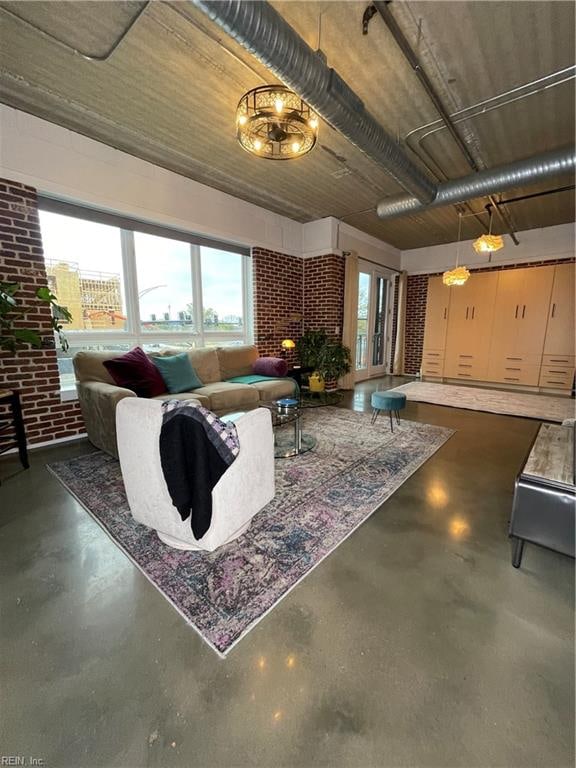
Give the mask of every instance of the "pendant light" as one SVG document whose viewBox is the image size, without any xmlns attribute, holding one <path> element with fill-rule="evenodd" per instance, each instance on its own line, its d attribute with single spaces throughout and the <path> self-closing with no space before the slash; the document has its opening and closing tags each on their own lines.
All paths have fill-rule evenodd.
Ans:
<svg viewBox="0 0 576 768">
<path fill-rule="evenodd" d="M 470 276 L 469 270 L 464 266 L 459 266 L 460 241 L 461 237 L 462 213 L 459 211 L 459 217 L 458 236 L 455 268 L 451 270 L 444 272 L 442 279 L 443 283 L 448 286 L 459 286 L 464 285 Z"/>
<path fill-rule="evenodd" d="M 503 237 L 499 235 L 491 235 L 492 219 L 492 208 L 488 205 L 489 210 L 489 233 L 481 236 L 475 240 L 473 244 L 474 250 L 478 253 L 491 253 L 499 250 L 504 247 Z"/>
</svg>

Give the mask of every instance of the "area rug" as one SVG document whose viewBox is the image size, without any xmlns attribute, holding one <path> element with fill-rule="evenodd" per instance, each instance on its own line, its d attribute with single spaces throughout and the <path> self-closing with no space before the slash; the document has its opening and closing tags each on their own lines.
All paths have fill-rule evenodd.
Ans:
<svg viewBox="0 0 576 768">
<path fill-rule="evenodd" d="M 392 390 L 405 393 L 408 400 L 429 403 L 437 405 L 523 417 L 559 423 L 568 418 L 574 418 L 575 408 L 574 400 L 568 397 L 560 397 L 492 389 L 488 389 L 424 382 L 411 382 L 397 387 Z"/>
<path fill-rule="evenodd" d="M 405 421 L 391 435 L 387 420 L 381 417 L 372 428 L 369 415 L 339 408 L 307 410 L 303 418 L 304 431 L 317 437 L 317 446 L 306 454 L 276 461 L 276 498 L 253 519 L 248 530 L 238 539 L 212 553 L 178 551 L 162 543 L 155 532 L 134 521 L 129 511 L 118 462 L 107 454 L 97 452 L 48 466 L 55 475 L 210 646 L 223 656 L 294 587 L 340 544 L 453 435 L 452 430 L 425 424 Z"/>
</svg>

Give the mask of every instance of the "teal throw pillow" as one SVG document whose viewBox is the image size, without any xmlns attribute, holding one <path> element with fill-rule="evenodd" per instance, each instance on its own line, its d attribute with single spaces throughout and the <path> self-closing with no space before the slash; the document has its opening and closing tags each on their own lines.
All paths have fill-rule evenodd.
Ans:
<svg viewBox="0 0 576 768">
<path fill-rule="evenodd" d="M 188 392 L 203 386 L 203 384 L 192 367 L 188 354 L 184 353 L 154 358 L 154 363 L 160 372 L 169 393 L 174 394 L 184 392 Z"/>
</svg>

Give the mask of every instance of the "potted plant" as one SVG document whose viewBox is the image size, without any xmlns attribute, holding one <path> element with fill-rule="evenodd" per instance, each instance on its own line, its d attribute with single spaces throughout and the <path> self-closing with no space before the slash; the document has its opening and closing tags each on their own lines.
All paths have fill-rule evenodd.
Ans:
<svg viewBox="0 0 576 768">
<path fill-rule="evenodd" d="M 309 387 L 311 392 L 324 392 L 326 379 L 336 379 L 350 370 L 350 350 L 338 341 L 330 338 L 325 330 L 307 330 L 296 343 L 296 350 L 302 367 L 312 369 L 309 379 Z"/>
<path fill-rule="evenodd" d="M 23 319 L 29 311 L 35 309 L 35 307 L 21 305 L 16 295 L 21 288 L 19 283 L 0 282 L 0 350 L 14 353 L 27 344 L 39 349 L 42 344 L 42 338 L 39 330 L 27 327 L 18 327 L 18 321 Z M 35 296 L 42 303 L 51 307 L 51 327 L 58 335 L 61 347 L 65 352 L 69 347 L 60 321 L 69 321 L 73 318 L 67 309 L 57 304 L 57 298 L 48 287 L 42 287 L 37 289 Z"/>
</svg>

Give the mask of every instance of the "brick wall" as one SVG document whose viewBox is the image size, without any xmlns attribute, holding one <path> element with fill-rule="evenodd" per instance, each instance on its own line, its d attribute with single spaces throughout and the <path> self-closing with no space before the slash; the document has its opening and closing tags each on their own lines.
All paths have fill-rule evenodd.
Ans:
<svg viewBox="0 0 576 768">
<path fill-rule="evenodd" d="M 305 259 L 304 263 L 304 287 L 303 308 L 305 329 L 315 330 L 323 328 L 338 339 L 342 338 L 344 302 L 345 256 L 331 254 Z"/>
<path fill-rule="evenodd" d="M 409 374 L 418 374 L 421 366 L 424 335 L 428 278 L 442 273 L 435 272 L 423 275 L 408 275 L 407 286 L 406 320 L 405 343 L 405 356 L 404 373 Z M 473 275 L 481 272 L 498 271 L 554 265 L 574 261 L 574 259 L 559 259 L 555 260 L 546 260 L 512 264 L 508 265 L 504 264 L 484 267 L 472 270 L 472 279 Z M 395 306 L 395 317 L 397 308 Z"/>
<path fill-rule="evenodd" d="M 56 354 L 50 322 L 50 309 L 35 298 L 36 289 L 47 284 L 38 215 L 36 190 L 14 182 L 0 179 L 0 281 L 17 282 L 23 286 L 17 298 L 32 309 L 20 323 L 20 327 L 32 327 L 38 330 L 43 339 L 43 348 L 39 350 L 25 348 L 16 353 L 0 352 L 0 387 L 16 388 L 20 391 L 28 443 L 43 442 L 83 433 L 84 429 L 79 407 L 76 402 L 60 402 L 60 388 Z"/>
<path fill-rule="evenodd" d="M 303 325 L 303 259 L 260 248 L 252 249 L 253 266 L 254 304 L 254 338 L 261 355 L 277 356 L 281 354 L 281 341 L 286 338 L 296 339 L 301 336 Z M 296 358 L 294 352 L 288 352 L 286 358 L 289 363 L 295 362 Z"/>
</svg>

